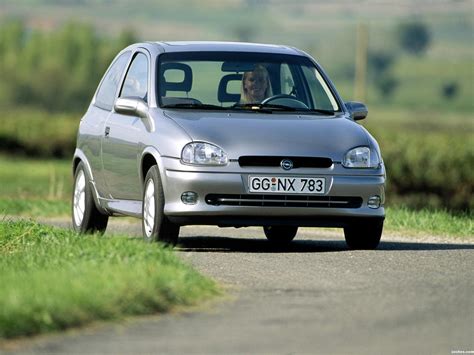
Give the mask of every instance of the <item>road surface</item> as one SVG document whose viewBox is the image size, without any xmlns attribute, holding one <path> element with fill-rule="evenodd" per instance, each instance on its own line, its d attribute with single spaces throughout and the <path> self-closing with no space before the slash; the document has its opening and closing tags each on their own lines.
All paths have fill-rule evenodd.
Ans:
<svg viewBox="0 0 474 355">
<path fill-rule="evenodd" d="M 301 353 L 324 354 L 450 354 L 457 351 L 474 352 L 474 243 L 428 237 L 384 236 L 378 251 L 350 251 L 346 249 L 342 232 L 329 230 L 301 229 L 294 243 L 285 250 L 274 250 L 266 241 L 260 228 L 228 229 L 201 226 L 183 228 L 177 255 L 203 273 L 219 281 L 226 290 L 227 296 L 211 304 L 192 310 L 170 314 L 135 318 L 116 324 L 107 323 L 73 331 L 9 343 L 3 351 L 17 353 L 80 354 L 185 354 L 189 353 L 218 354 L 288 354 Z M 120 221 L 112 223 L 108 233 L 125 232 L 135 236 L 140 234 L 139 224 Z"/>
</svg>

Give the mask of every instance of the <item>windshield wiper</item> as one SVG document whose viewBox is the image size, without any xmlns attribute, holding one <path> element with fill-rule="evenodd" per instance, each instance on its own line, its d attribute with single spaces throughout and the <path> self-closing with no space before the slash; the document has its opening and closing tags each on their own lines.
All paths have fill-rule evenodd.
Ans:
<svg viewBox="0 0 474 355">
<path fill-rule="evenodd" d="M 335 111 L 320 109 L 316 109 L 296 108 L 284 105 L 272 104 L 251 103 L 243 104 L 236 104 L 230 107 L 225 107 L 211 104 L 197 103 L 176 103 L 162 106 L 162 108 L 178 108 L 191 109 L 214 110 L 226 110 L 231 109 L 248 110 L 263 113 L 272 113 L 273 111 L 290 112 L 300 111 L 301 112 L 315 113 L 329 115 L 334 115 Z"/>
<path fill-rule="evenodd" d="M 317 109 L 312 109 L 301 107 L 297 108 L 284 105 L 272 104 L 249 103 L 247 104 L 235 104 L 232 108 L 260 111 L 264 110 L 267 111 L 279 111 L 296 112 L 315 113 L 327 115 L 331 115 L 331 116 L 335 114 L 335 112 L 331 110 Z"/>
<path fill-rule="evenodd" d="M 271 104 L 252 103 L 249 103 L 245 104 L 236 104 L 232 107 L 235 109 L 251 110 L 260 111 L 264 111 L 268 112 L 275 111 L 298 111 L 299 109 L 283 105 Z"/>
<path fill-rule="evenodd" d="M 229 108 L 216 105 L 209 104 L 195 103 L 177 103 L 175 104 L 171 104 L 162 106 L 162 108 L 183 108 L 187 109 L 188 108 L 193 109 L 214 110 L 226 110 Z"/>
</svg>

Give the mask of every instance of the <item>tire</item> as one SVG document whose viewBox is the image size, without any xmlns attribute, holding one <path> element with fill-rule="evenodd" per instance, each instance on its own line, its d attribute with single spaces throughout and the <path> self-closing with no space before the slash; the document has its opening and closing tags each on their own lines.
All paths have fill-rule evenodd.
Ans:
<svg viewBox="0 0 474 355">
<path fill-rule="evenodd" d="M 344 228 L 344 231 L 346 243 L 350 249 L 357 250 L 373 250 L 377 248 L 379 244 L 382 235 L 383 227 L 383 221 L 368 221 L 365 223 L 356 223 L 350 226 Z"/>
<path fill-rule="evenodd" d="M 155 165 L 150 168 L 146 175 L 143 192 L 142 217 L 142 231 L 145 241 L 150 242 L 161 242 L 172 246 L 176 244 L 178 240 L 180 226 L 170 222 L 164 214 L 164 195 L 158 167 Z"/>
<path fill-rule="evenodd" d="M 298 226 L 264 226 L 263 228 L 265 235 L 270 242 L 281 245 L 289 244 L 293 240 L 296 235 L 298 230 Z"/>
<path fill-rule="evenodd" d="M 96 207 L 89 180 L 84 164 L 80 162 L 75 170 L 73 191 L 72 198 L 72 224 L 75 231 L 82 234 L 87 233 L 104 233 L 107 226 L 109 216 L 102 214 Z"/>
</svg>

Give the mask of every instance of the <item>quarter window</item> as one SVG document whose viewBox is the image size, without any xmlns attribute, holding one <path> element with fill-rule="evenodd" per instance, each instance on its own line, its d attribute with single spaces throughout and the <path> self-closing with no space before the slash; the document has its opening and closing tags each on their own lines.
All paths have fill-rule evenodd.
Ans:
<svg viewBox="0 0 474 355">
<path fill-rule="evenodd" d="M 130 52 L 125 52 L 116 59 L 107 72 L 97 93 L 95 101 L 95 105 L 106 110 L 112 110 L 115 98 L 116 93 L 124 70 L 130 56 Z"/>
<path fill-rule="evenodd" d="M 133 60 L 127 73 L 122 90 L 120 97 L 137 97 L 147 101 L 148 75 L 148 61 L 146 56 L 142 53 L 138 53 Z"/>
</svg>

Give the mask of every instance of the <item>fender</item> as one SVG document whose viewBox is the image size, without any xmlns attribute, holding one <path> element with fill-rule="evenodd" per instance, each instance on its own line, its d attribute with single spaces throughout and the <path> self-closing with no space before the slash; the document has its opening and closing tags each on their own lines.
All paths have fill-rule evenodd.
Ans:
<svg viewBox="0 0 474 355">
<path fill-rule="evenodd" d="M 154 147 L 150 146 L 146 146 L 142 151 L 140 161 L 140 169 L 139 174 L 141 181 L 145 181 L 145 177 L 143 173 L 143 163 L 145 155 L 152 155 L 158 166 L 159 171 L 160 173 L 160 177 L 163 184 L 166 182 L 166 175 L 164 166 L 161 155 L 158 150 Z"/>
<path fill-rule="evenodd" d="M 91 189 L 95 204 L 97 208 L 100 212 L 104 214 L 110 215 L 112 214 L 102 206 L 100 202 L 103 198 L 99 194 L 96 187 L 93 176 L 91 168 L 88 160 L 86 156 L 83 151 L 76 147 L 73 157 L 72 162 L 72 170 L 73 176 L 76 168 L 79 161 L 83 163 L 85 167 L 89 185 Z"/>
</svg>

